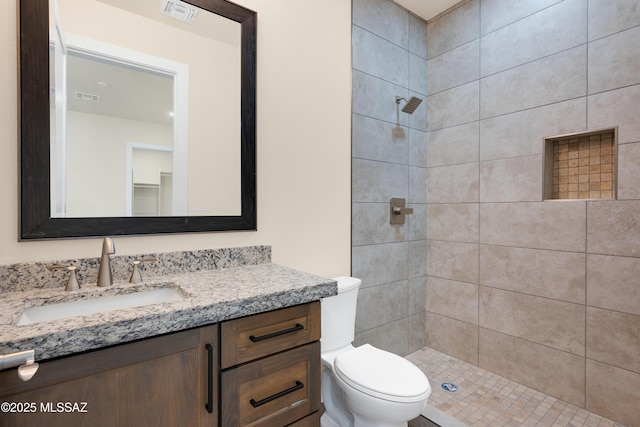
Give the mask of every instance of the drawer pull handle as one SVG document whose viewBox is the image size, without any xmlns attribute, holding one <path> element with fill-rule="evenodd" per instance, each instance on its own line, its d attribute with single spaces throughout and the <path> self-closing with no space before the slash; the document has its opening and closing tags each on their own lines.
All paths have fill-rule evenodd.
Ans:
<svg viewBox="0 0 640 427">
<path fill-rule="evenodd" d="M 207 402 L 205 406 L 206 410 L 210 415 L 213 411 L 213 346 L 210 344 L 206 344 L 206 348 L 208 356 L 208 362 L 207 385 Z"/>
<path fill-rule="evenodd" d="M 301 381 L 297 380 L 296 385 L 287 389 L 270 396 L 258 401 L 256 401 L 253 399 L 250 400 L 250 404 L 255 408 L 270 402 L 284 396 L 297 390 L 301 389 L 305 386 Z"/>
<path fill-rule="evenodd" d="M 294 327 L 279 331 L 259 336 L 250 335 L 249 338 L 253 343 L 273 338 L 283 335 L 291 333 L 304 329 L 304 326 L 298 323 Z"/>
</svg>

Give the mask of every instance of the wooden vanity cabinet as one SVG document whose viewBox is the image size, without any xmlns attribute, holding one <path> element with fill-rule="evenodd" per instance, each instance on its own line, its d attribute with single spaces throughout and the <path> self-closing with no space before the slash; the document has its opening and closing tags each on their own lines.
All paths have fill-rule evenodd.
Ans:
<svg viewBox="0 0 640 427">
<path fill-rule="evenodd" d="M 220 326 L 221 344 L 221 426 L 256 426 L 272 427 L 276 426 L 309 427 L 319 426 L 321 364 L 320 359 L 320 302 L 306 304 L 223 322 Z"/>
<path fill-rule="evenodd" d="M 227 321 L 213 325 L 169 334 L 43 362 L 35 376 L 27 382 L 20 381 L 15 368 L 0 372 L 0 403 L 9 402 L 16 412 L 0 411 L 0 427 L 82 427 L 237 427 L 319 427 L 321 402 L 320 323 L 320 302 L 310 303 Z"/>
<path fill-rule="evenodd" d="M 32 427 L 127 426 L 216 427 L 219 415 L 217 410 L 218 358 L 217 324 L 156 337 L 41 363 L 38 372 L 30 381 L 24 382 L 19 379 L 15 369 L 0 372 L 0 402 L 9 402 L 16 412 L 0 412 L 0 425 L 4 427 L 17 426 Z"/>
</svg>

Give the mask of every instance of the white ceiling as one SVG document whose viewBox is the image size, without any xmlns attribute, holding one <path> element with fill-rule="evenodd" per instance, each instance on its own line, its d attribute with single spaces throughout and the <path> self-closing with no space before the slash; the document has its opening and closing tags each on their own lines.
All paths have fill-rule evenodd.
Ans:
<svg viewBox="0 0 640 427">
<path fill-rule="evenodd" d="M 461 1 L 462 0 L 393 0 L 398 4 L 409 10 L 427 21 L 433 18 Z"/>
</svg>

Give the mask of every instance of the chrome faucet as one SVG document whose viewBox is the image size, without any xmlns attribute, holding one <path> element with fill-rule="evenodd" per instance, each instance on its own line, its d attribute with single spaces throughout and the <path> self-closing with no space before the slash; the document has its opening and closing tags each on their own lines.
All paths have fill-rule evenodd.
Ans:
<svg viewBox="0 0 640 427">
<path fill-rule="evenodd" d="M 115 246 L 113 240 L 109 237 L 105 237 L 103 241 L 101 258 L 97 281 L 97 286 L 102 287 L 110 286 L 113 282 L 112 273 L 109 254 L 110 255 L 115 253 Z"/>
</svg>

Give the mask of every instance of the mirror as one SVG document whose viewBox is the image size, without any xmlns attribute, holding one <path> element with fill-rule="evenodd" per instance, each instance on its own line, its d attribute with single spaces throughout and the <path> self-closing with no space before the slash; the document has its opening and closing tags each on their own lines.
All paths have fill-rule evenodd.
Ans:
<svg viewBox="0 0 640 427">
<path fill-rule="evenodd" d="M 21 239 L 238 230 L 256 230 L 255 149 L 256 13 L 224 0 L 169 1 L 174 15 L 195 14 L 196 28 L 159 13 L 168 0 L 129 1 L 119 0 L 58 0 L 56 13 L 41 1 L 21 0 L 19 4 L 20 120 Z M 106 23 L 100 27 L 90 17 L 89 5 L 98 6 L 97 16 Z M 126 33 L 125 28 L 137 28 L 138 38 Z M 115 20 L 107 23 L 106 16 L 113 13 Z M 122 10 L 135 4 L 136 10 Z"/>
</svg>

